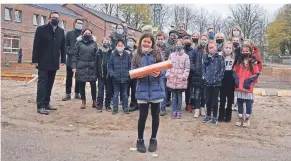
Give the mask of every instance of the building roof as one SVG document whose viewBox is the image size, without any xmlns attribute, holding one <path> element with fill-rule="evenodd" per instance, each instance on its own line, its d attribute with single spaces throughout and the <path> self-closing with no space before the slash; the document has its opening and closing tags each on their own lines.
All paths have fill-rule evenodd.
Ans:
<svg viewBox="0 0 291 161">
<path fill-rule="evenodd" d="M 109 15 L 99 11 L 94 10 L 88 7 L 82 6 L 84 5 L 74 4 L 77 6 L 85 10 L 86 10 L 91 13 L 107 22 L 110 22 L 115 24 L 119 24 L 123 22 L 124 22 L 124 21 L 116 17 L 112 16 Z M 129 24 L 128 23 L 128 28 L 138 31 L 139 31 L 139 30 Z"/>
<path fill-rule="evenodd" d="M 80 17 L 80 15 L 68 9 L 67 9 L 60 4 L 26 4 L 26 5 L 37 8 L 46 9 L 46 10 L 60 12 L 58 13 L 64 14 L 75 17 Z"/>
</svg>

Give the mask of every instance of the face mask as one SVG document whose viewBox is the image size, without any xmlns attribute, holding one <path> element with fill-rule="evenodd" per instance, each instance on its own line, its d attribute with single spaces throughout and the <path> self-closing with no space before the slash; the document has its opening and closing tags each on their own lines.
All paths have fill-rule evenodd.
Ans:
<svg viewBox="0 0 291 161">
<path fill-rule="evenodd" d="M 161 46 L 164 45 L 164 40 L 157 40 L 157 45 Z"/>
<path fill-rule="evenodd" d="M 198 43 L 198 39 L 196 38 L 192 38 L 193 43 Z"/>
<path fill-rule="evenodd" d="M 123 34 L 124 30 L 122 29 L 117 29 L 116 33 L 117 31 L 117 34 Z"/>
<path fill-rule="evenodd" d="M 217 53 L 217 51 L 213 49 L 212 49 L 208 51 L 210 52 L 209 53 L 213 55 Z"/>
<path fill-rule="evenodd" d="M 191 45 L 191 43 L 190 42 L 186 42 L 184 43 L 185 47 L 190 47 Z"/>
<path fill-rule="evenodd" d="M 242 53 L 242 57 L 245 58 L 249 57 L 250 53 Z"/>
<path fill-rule="evenodd" d="M 110 44 L 108 43 L 106 43 L 104 44 L 103 45 L 104 48 L 109 48 L 110 46 Z"/>
<path fill-rule="evenodd" d="M 208 35 L 210 39 L 214 39 L 215 35 L 214 33 L 209 33 Z"/>
<path fill-rule="evenodd" d="M 200 42 L 201 46 L 206 47 L 208 43 L 207 41 L 202 41 Z"/>
<path fill-rule="evenodd" d="M 231 56 L 232 49 L 225 49 L 224 51 L 225 55 L 229 56 L 230 54 Z"/>
<path fill-rule="evenodd" d="M 238 31 L 233 31 L 233 36 L 237 37 L 240 36 L 240 32 Z"/>
<path fill-rule="evenodd" d="M 59 22 L 58 18 L 53 18 L 51 19 L 51 23 L 53 26 L 57 26 Z"/>
<path fill-rule="evenodd" d="M 234 42 L 233 45 L 236 49 L 237 48 L 239 44 L 238 42 Z"/>
<path fill-rule="evenodd" d="M 183 46 L 179 46 L 181 45 L 175 47 L 177 51 L 181 51 L 183 48 Z"/>
<path fill-rule="evenodd" d="M 83 35 L 84 40 L 89 40 L 93 37 L 91 35 Z"/>
<path fill-rule="evenodd" d="M 142 47 L 142 52 L 148 52 L 150 49 L 151 48 Z"/>
<path fill-rule="evenodd" d="M 128 43 L 127 41 L 127 46 L 129 47 L 133 47 L 134 46 L 134 42 L 129 41 Z"/>
<path fill-rule="evenodd" d="M 82 30 L 82 26 L 84 25 L 81 24 L 76 24 L 75 27 L 76 30 Z"/>
<path fill-rule="evenodd" d="M 124 47 L 116 47 L 117 51 L 120 52 L 124 51 Z"/>
<path fill-rule="evenodd" d="M 221 44 L 225 41 L 222 39 L 218 39 L 217 38 L 216 43 Z"/>
</svg>

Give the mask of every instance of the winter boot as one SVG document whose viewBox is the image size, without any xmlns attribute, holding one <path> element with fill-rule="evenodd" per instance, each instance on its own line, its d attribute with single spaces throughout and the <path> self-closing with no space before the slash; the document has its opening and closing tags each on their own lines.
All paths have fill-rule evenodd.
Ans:
<svg viewBox="0 0 291 161">
<path fill-rule="evenodd" d="M 96 103 L 96 102 L 97 101 L 93 100 L 92 108 L 97 108 Z"/>
<path fill-rule="evenodd" d="M 63 97 L 62 101 L 66 101 L 71 100 L 71 95 L 70 94 L 66 94 L 64 98 Z"/>
<path fill-rule="evenodd" d="M 250 117 L 246 117 L 243 123 L 243 127 L 249 127 L 251 123 L 250 122 Z"/>
<path fill-rule="evenodd" d="M 177 112 L 177 118 L 180 119 L 182 118 L 182 113 L 181 112 Z"/>
<path fill-rule="evenodd" d="M 225 122 L 231 122 L 232 116 L 232 111 L 231 107 L 226 109 Z"/>
<path fill-rule="evenodd" d="M 155 138 L 151 138 L 150 140 L 150 144 L 148 149 L 150 153 L 151 152 L 155 152 L 157 149 L 157 140 Z"/>
<path fill-rule="evenodd" d="M 238 120 L 235 125 L 238 126 L 242 126 L 244 121 L 243 118 L 244 117 L 239 117 Z"/>
<path fill-rule="evenodd" d="M 185 109 L 187 109 L 185 110 L 191 113 L 192 113 L 192 106 L 191 105 L 187 105 Z"/>
<path fill-rule="evenodd" d="M 80 108 L 83 109 L 87 108 L 86 107 L 86 100 L 82 100 L 82 104 Z"/>
<path fill-rule="evenodd" d="M 177 112 L 172 112 L 172 118 L 176 118 L 177 116 Z"/>
<path fill-rule="evenodd" d="M 146 151 L 146 148 L 144 142 L 144 140 L 142 139 L 138 139 L 137 142 L 136 147 L 138 152 L 143 153 L 147 152 Z"/>
<path fill-rule="evenodd" d="M 195 109 L 194 112 L 194 116 L 192 117 L 197 118 L 198 118 L 200 114 L 200 110 L 199 109 Z"/>
<path fill-rule="evenodd" d="M 80 94 L 79 93 L 75 93 L 75 99 L 81 99 Z"/>
</svg>

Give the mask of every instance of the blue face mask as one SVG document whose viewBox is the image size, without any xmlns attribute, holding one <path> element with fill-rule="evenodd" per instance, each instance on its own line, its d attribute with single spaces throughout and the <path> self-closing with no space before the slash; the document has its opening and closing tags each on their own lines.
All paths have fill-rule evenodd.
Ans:
<svg viewBox="0 0 291 161">
<path fill-rule="evenodd" d="M 124 51 L 124 47 L 116 47 L 116 49 L 119 53 L 120 52 Z"/>
<path fill-rule="evenodd" d="M 134 45 L 135 44 L 131 41 L 128 41 L 127 44 L 128 47 L 133 47 Z"/>
<path fill-rule="evenodd" d="M 183 46 L 179 46 L 181 45 L 177 46 L 176 45 L 176 50 L 179 51 L 181 51 L 183 48 Z"/>
<path fill-rule="evenodd" d="M 84 25 L 81 24 L 76 24 L 75 27 L 76 30 L 82 30 L 82 26 Z"/>
<path fill-rule="evenodd" d="M 208 35 L 210 39 L 214 39 L 215 35 L 214 33 L 209 33 Z"/>
</svg>

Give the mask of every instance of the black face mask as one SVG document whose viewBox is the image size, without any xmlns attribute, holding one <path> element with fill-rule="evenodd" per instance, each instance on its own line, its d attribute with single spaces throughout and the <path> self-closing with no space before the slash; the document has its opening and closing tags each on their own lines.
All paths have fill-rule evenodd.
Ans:
<svg viewBox="0 0 291 161">
<path fill-rule="evenodd" d="M 188 43 L 184 43 L 184 45 L 187 49 L 188 48 L 191 46 L 191 43 L 187 42 Z"/>
<path fill-rule="evenodd" d="M 245 58 L 249 57 L 250 53 L 242 53 L 242 57 Z"/>
<path fill-rule="evenodd" d="M 218 39 L 217 38 L 216 43 L 221 44 L 225 41 L 222 39 Z"/>
<path fill-rule="evenodd" d="M 84 40 L 88 40 L 92 39 L 92 36 L 90 35 L 85 35 L 83 36 Z"/>
<path fill-rule="evenodd" d="M 103 44 L 103 47 L 107 49 L 108 48 L 110 47 L 110 44 Z"/>
<path fill-rule="evenodd" d="M 194 44 L 198 43 L 198 39 L 196 38 L 192 38 L 193 43 L 196 43 Z"/>
<path fill-rule="evenodd" d="M 233 45 L 236 49 L 239 45 L 239 43 L 238 42 L 234 42 Z"/>
<path fill-rule="evenodd" d="M 58 18 L 52 18 L 51 21 L 51 25 L 53 26 L 57 26 L 59 22 Z"/>
</svg>

